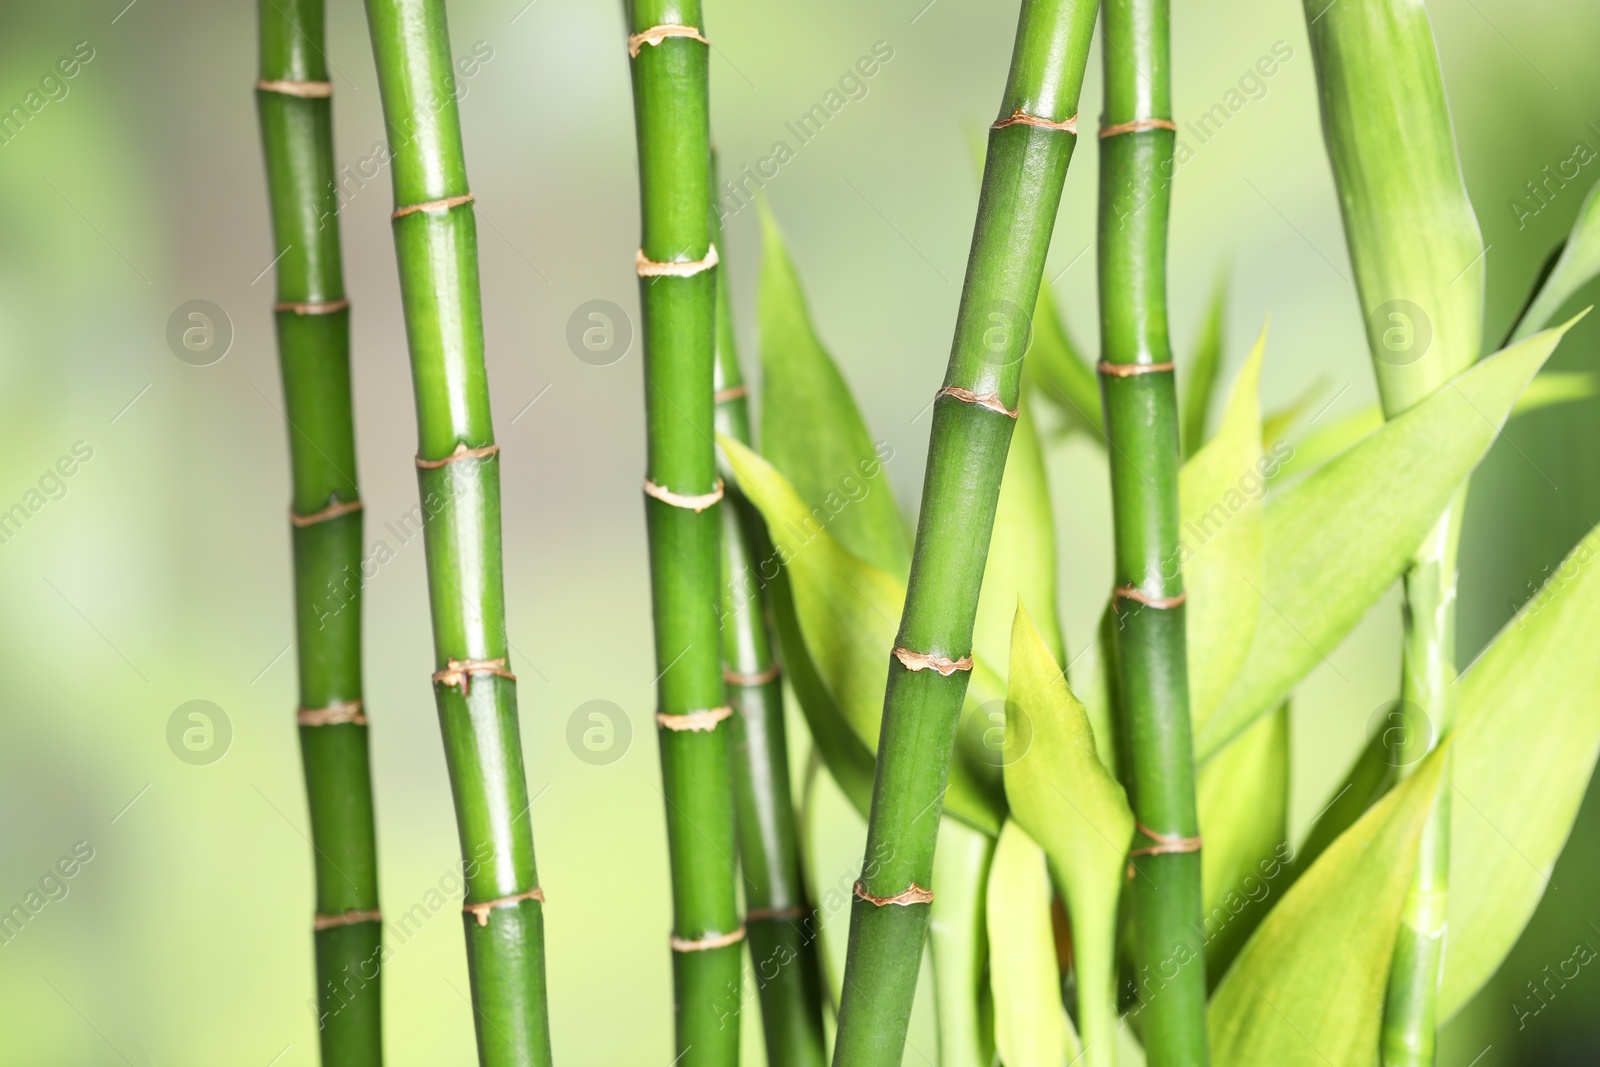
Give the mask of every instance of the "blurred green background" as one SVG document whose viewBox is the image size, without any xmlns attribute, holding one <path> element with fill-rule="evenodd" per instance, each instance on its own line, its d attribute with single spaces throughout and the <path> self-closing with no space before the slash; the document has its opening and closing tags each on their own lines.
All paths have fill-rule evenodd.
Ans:
<svg viewBox="0 0 1600 1067">
<path fill-rule="evenodd" d="M 314 1064 L 310 852 L 293 713 L 287 459 L 272 330 L 271 247 L 254 107 L 255 7 L 181 0 L 63 0 L 0 10 L 0 109 L 22 102 L 61 56 L 93 57 L 0 147 L 0 511 L 40 490 L 47 501 L 0 549 L 0 653 L 8 690 L 0 725 L 0 911 L 20 902 L 75 845 L 93 855 L 0 953 L 0 1064 Z M 565 335 L 582 303 L 609 299 L 636 317 L 634 143 L 620 4 L 585 0 L 452 0 L 452 50 L 489 57 L 461 86 L 468 158 L 478 201 L 490 367 L 504 458 L 508 601 L 548 925 L 556 1056 L 565 1063 L 667 1066 L 670 1046 L 669 901 L 655 755 L 640 476 L 643 458 L 639 346 L 603 368 L 576 359 Z M 909 517 L 921 479 L 927 401 L 942 375 L 976 202 L 968 133 L 992 120 L 1015 29 L 1015 7 L 962 0 L 820 1 L 801 10 L 764 4 L 709 5 L 715 132 L 726 173 L 755 166 L 783 139 L 795 153 L 764 190 L 789 236 L 818 321 L 877 435 L 895 448 L 889 471 Z M 401 945 L 384 978 L 391 1064 L 474 1063 L 456 885 L 457 845 L 433 708 L 422 549 L 385 529 L 415 504 L 414 425 L 389 226 L 388 173 L 360 166 L 384 136 L 362 9 L 338 0 L 328 16 L 339 159 L 350 166 L 343 217 L 367 536 L 396 552 L 367 585 L 367 675 L 385 912 L 438 911 Z M 1210 109 L 1280 40 L 1293 52 L 1274 77 L 1178 170 L 1172 238 L 1172 316 L 1181 359 L 1219 272 L 1231 276 L 1227 378 L 1270 313 L 1265 400 L 1279 406 L 1319 381 L 1331 416 L 1375 396 L 1317 117 L 1302 11 L 1290 0 L 1174 4 L 1177 119 Z M 1510 206 L 1581 142 L 1600 149 L 1600 9 L 1586 0 L 1433 0 L 1432 10 L 1468 180 L 1489 245 L 1490 334 L 1498 336 L 1600 170 L 1593 163 L 1533 215 Z M 1600 514 L 1599 403 L 1588 402 L 1513 421 L 1474 482 L 1462 587 L 1462 660 L 1470 658 Z M 1582 942 L 1600 946 L 1600 801 L 1592 795 L 1539 914 L 1497 979 L 1447 1032 L 1441 1066 L 1595 1063 L 1600 980 L 1587 969 L 1535 1016 L 1526 985 Z M 1298 833 L 1322 804 L 1398 679 L 1398 604 L 1392 594 L 1305 685 L 1295 711 L 1294 819 Z M 1081 647 L 1109 585 L 1108 492 L 1100 456 L 1080 440 L 1053 455 L 1069 644 Z M 1086 137 L 1069 180 L 1047 274 L 1079 340 L 1093 345 L 1095 138 Z M 607 766 L 582 762 L 567 745 L 568 718 L 588 700 L 613 701 L 632 721 L 632 747 Z M 195 299 L 221 307 L 233 334 L 224 359 L 200 368 L 176 358 L 166 335 L 174 310 Z M 186 763 L 168 746 L 168 719 L 191 699 L 222 708 L 231 736 L 213 763 Z M 802 146 L 787 128 L 880 41 L 893 56 L 820 133 Z M 755 211 L 733 216 L 726 245 L 747 364 L 754 364 Z M 838 809 L 817 881 L 848 886 L 859 858 L 859 823 Z M 1552 366 L 1595 369 L 1600 320 L 1574 330 Z M 930 1063 L 935 1045 L 922 1003 L 906 1062 Z M 60 482 L 41 477 L 78 444 L 93 457 Z M 1082 114 L 1098 110 L 1098 63 L 1092 61 Z M 745 1044 L 759 1063 L 753 994 Z"/>
</svg>

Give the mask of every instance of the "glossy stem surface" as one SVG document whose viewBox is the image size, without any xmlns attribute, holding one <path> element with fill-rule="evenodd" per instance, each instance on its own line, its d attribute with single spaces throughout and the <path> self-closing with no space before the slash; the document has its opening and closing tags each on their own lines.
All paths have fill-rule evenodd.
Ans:
<svg viewBox="0 0 1600 1067">
<path fill-rule="evenodd" d="M 542 1067 L 551 1061 L 544 963 L 542 898 L 532 895 L 538 884 L 505 616 L 502 567 L 499 453 L 494 443 L 484 357 L 475 219 L 466 174 L 443 0 L 368 0 L 367 10 L 389 143 L 395 203 L 393 224 L 419 431 L 417 462 L 435 652 L 433 686 L 454 799 L 466 884 L 463 924 L 480 1063 L 487 1067 Z"/>
<path fill-rule="evenodd" d="M 839 1067 L 897 1067 L 901 1061 L 930 911 L 923 892 L 933 888 L 933 858 L 957 724 L 970 673 L 957 665 L 970 656 L 977 603 L 1004 466 L 1015 421 L 1022 365 L 1044 262 L 1076 134 L 1062 127 L 1075 118 L 1097 5 L 1093 0 L 1023 0 L 1006 92 L 988 143 L 978 211 L 944 387 L 936 398 L 917 534 L 897 646 L 912 654 L 948 660 L 946 667 L 911 670 L 898 656 L 891 656 L 863 867 L 853 908 L 834 1062 Z"/>
</svg>

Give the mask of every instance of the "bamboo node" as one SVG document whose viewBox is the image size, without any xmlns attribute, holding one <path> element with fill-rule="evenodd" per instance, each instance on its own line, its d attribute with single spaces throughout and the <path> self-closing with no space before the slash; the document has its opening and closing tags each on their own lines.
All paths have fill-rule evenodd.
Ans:
<svg viewBox="0 0 1600 1067">
<path fill-rule="evenodd" d="M 709 45 L 709 41 L 701 34 L 697 27 L 679 24 L 665 24 L 652 27 L 640 33 L 630 35 L 627 40 L 630 58 L 637 58 L 644 45 L 658 46 L 665 40 L 671 38 L 687 38 Z"/>
<path fill-rule="evenodd" d="M 1172 597 L 1155 597 L 1132 585 L 1119 585 L 1113 591 L 1114 604 L 1117 598 L 1131 600 L 1149 607 L 1159 609 L 1167 609 L 1176 608 L 1186 602 L 1186 592 L 1182 592 Z"/>
<path fill-rule="evenodd" d="M 697 731 L 708 732 L 714 730 L 719 723 L 732 715 L 731 706 L 716 707 L 679 714 L 657 713 L 655 718 L 660 727 L 675 732 L 688 731 Z"/>
<path fill-rule="evenodd" d="M 1101 140 L 1117 135 L 1157 129 L 1176 131 L 1177 127 L 1175 123 L 1168 119 L 1156 118 L 1146 118 L 1102 127 L 1099 134 Z"/>
<path fill-rule="evenodd" d="M 535 887 L 526 892 L 479 903 L 463 903 L 463 914 L 474 914 L 479 927 L 487 927 L 489 913 L 496 908 L 516 905 L 526 900 L 534 900 L 543 905 L 546 901 L 541 888 Z"/>
<path fill-rule="evenodd" d="M 813 914 L 813 908 L 804 905 L 782 908 L 757 908 L 748 910 L 746 916 L 746 922 L 769 921 L 789 921 L 805 918 Z"/>
<path fill-rule="evenodd" d="M 858 898 L 880 908 L 887 905 L 908 906 L 914 904 L 930 904 L 933 900 L 933 891 L 923 888 L 912 882 L 906 890 L 891 896 L 874 896 L 868 892 L 863 881 L 858 880 L 854 886 L 854 895 Z"/>
<path fill-rule="evenodd" d="M 312 709 L 304 708 L 297 709 L 296 720 L 298 725 L 304 727 L 317 727 L 350 724 L 368 726 L 368 721 L 364 714 L 362 700 L 336 703 L 325 707 Z"/>
<path fill-rule="evenodd" d="M 1188 837 L 1178 834 L 1165 834 L 1154 831 L 1136 822 L 1137 831 L 1156 843 L 1130 850 L 1128 854 L 1130 859 L 1140 856 L 1167 854 L 1187 853 L 1200 851 L 1203 845 L 1203 838 L 1199 835 Z"/>
<path fill-rule="evenodd" d="M 949 397 L 1003 414 L 1013 419 L 1019 418 L 1020 409 L 1012 409 L 1005 406 L 997 393 L 988 393 L 980 394 L 959 386 L 945 386 L 936 394 L 936 398 Z"/>
<path fill-rule="evenodd" d="M 646 257 L 642 248 L 636 252 L 636 274 L 641 277 L 689 277 L 718 266 L 720 261 L 715 244 L 710 244 L 704 259 L 692 261 L 676 261 L 660 262 L 651 260 Z"/>
<path fill-rule="evenodd" d="M 300 515 L 290 509 L 290 521 L 295 528 L 302 528 L 328 521 L 359 511 L 364 507 L 360 500 L 344 502 L 334 499 L 327 507 L 308 515 Z"/>
<path fill-rule="evenodd" d="M 322 931 L 333 928 L 369 922 L 381 922 L 382 918 L 379 909 L 352 909 L 340 913 L 330 914 L 315 914 L 313 922 L 314 931 Z"/>
<path fill-rule="evenodd" d="M 517 677 L 507 669 L 507 660 L 503 658 L 484 660 L 459 660 L 451 658 L 447 660 L 446 668 L 436 672 L 431 676 L 434 684 L 442 684 L 448 687 L 460 687 L 463 697 L 469 695 L 471 676 L 475 674 L 496 676 L 515 682 Z"/>
<path fill-rule="evenodd" d="M 440 213 L 474 201 L 476 197 L 471 193 L 441 199 L 402 206 L 393 211 L 391 218 L 398 219 L 417 212 Z"/>
<path fill-rule="evenodd" d="M 425 460 L 420 456 L 416 457 L 416 467 L 426 470 L 439 469 L 453 463 L 470 458 L 486 458 L 496 455 L 500 449 L 497 443 L 475 448 L 468 447 L 464 442 L 459 442 L 456 448 L 450 455 L 438 460 Z"/>
<path fill-rule="evenodd" d="M 1153 373 L 1169 372 L 1174 370 L 1174 363 L 1169 361 L 1160 363 L 1114 363 L 1102 360 L 1098 365 L 1098 371 L 1103 374 L 1115 377 L 1127 377 Z"/>
<path fill-rule="evenodd" d="M 673 935 L 670 940 L 672 951 L 681 953 L 709 951 L 734 945 L 744 940 L 746 935 L 746 928 L 741 924 L 737 929 L 729 933 L 712 933 L 697 939 L 686 939 Z"/>
<path fill-rule="evenodd" d="M 643 491 L 649 496 L 670 506 L 692 510 L 697 514 L 718 503 L 724 496 L 724 482 L 717 478 L 715 489 L 709 493 L 697 495 L 685 495 L 675 493 L 646 478 L 643 483 Z"/>
<path fill-rule="evenodd" d="M 746 384 L 740 384 L 715 392 L 713 401 L 718 404 L 735 400 L 747 398 L 748 390 Z"/>
<path fill-rule="evenodd" d="M 970 655 L 954 660 L 938 655 L 915 652 L 900 646 L 895 646 L 892 653 L 906 669 L 911 671 L 934 670 L 947 677 L 957 671 L 970 671 L 973 667 L 973 661 Z"/>
<path fill-rule="evenodd" d="M 332 83 L 325 81 L 304 81 L 263 79 L 256 82 L 256 90 L 301 98 L 320 99 L 332 97 Z"/>
<path fill-rule="evenodd" d="M 781 670 L 780 665 L 774 661 L 767 669 L 753 674 L 744 674 L 724 666 L 723 677 L 726 684 L 742 688 L 757 687 L 772 682 L 780 676 Z"/>
<path fill-rule="evenodd" d="M 1078 117 L 1076 113 L 1065 120 L 1057 121 L 1025 113 L 1021 108 L 1017 108 L 1007 117 L 996 122 L 991 126 L 991 130 L 998 130 L 1015 125 L 1025 125 L 1066 132 L 1076 135 Z"/>
<path fill-rule="evenodd" d="M 332 314 L 348 309 L 350 305 L 349 299 L 337 299 L 337 300 L 317 302 L 280 302 L 273 305 L 273 312 L 292 312 L 297 315 L 323 315 Z"/>
</svg>

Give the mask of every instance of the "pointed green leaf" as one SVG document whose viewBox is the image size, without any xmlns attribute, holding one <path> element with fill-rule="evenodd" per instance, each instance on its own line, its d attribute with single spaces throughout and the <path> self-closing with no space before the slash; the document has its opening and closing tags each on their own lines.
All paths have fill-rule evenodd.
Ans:
<svg viewBox="0 0 1600 1067">
<path fill-rule="evenodd" d="M 1600 751 L 1600 559 L 1599 526 L 1583 539 L 1462 678 L 1454 752 L 1448 941 L 1439 1007 L 1440 1020 L 1448 1018 L 1487 981 L 1512 947 L 1547 888 L 1549 874 L 1569 834 Z"/>
<path fill-rule="evenodd" d="M 764 459 L 734 439 L 719 434 L 718 441 L 743 492 L 762 514 L 788 582 L 799 636 L 823 688 L 845 722 L 870 753 L 876 754 L 889 661 L 906 592 L 901 581 L 848 552 L 816 518 L 783 475 Z M 973 776 L 970 768 L 958 759 L 952 763 L 945 811 L 990 834 L 997 834 L 1004 815 L 1003 798 Z M 808 695 L 797 686 L 796 693 L 804 701 Z"/>
<path fill-rule="evenodd" d="M 1287 703 L 1252 726 L 1200 770 L 1197 781 L 1197 803 L 1204 844 L 1202 852 L 1202 902 L 1208 979 L 1214 987 L 1286 885 L 1292 853 L 1287 836 L 1289 789 L 1289 709 Z"/>
<path fill-rule="evenodd" d="M 1122 787 L 1100 761 L 1087 714 L 1067 684 L 1062 671 L 1023 607 L 1018 605 L 1013 632 L 1008 695 L 1006 790 L 1014 820 L 1044 848 L 1055 882 L 1063 888 L 1072 925 L 1079 994 L 1078 1019 L 1084 1035 L 1086 1067 L 1102 1067 L 1114 1061 L 1116 1014 L 1114 931 L 1134 819 Z"/>
<path fill-rule="evenodd" d="M 1032 322 L 1032 340 L 1024 364 L 1025 381 L 1031 389 L 1061 411 L 1072 425 L 1086 430 L 1097 444 L 1105 441 L 1099 382 L 1096 372 L 1072 340 L 1061 319 L 1049 285 L 1040 284 Z"/>
<path fill-rule="evenodd" d="M 1206 441 L 1206 427 L 1212 399 L 1221 364 L 1227 297 L 1227 278 L 1222 274 L 1216 282 L 1204 321 L 1190 362 L 1182 399 L 1181 442 L 1185 458 L 1195 455 Z"/>
<path fill-rule="evenodd" d="M 1541 329 L 1556 318 L 1563 305 L 1600 273 L 1600 183 L 1589 192 L 1579 211 L 1574 226 L 1556 263 L 1512 333 L 1512 340 L 1520 340 Z"/>
<path fill-rule="evenodd" d="M 1182 466 L 1179 479 L 1180 523 L 1178 557 L 1188 595 L 1187 628 L 1191 714 L 1198 721 L 1206 719 L 1220 703 L 1245 658 L 1261 607 L 1252 587 L 1261 587 L 1262 525 L 1270 460 L 1263 454 L 1259 404 L 1259 380 L 1266 340 L 1264 328 L 1234 385 L 1217 435 Z"/>
<path fill-rule="evenodd" d="M 987 918 L 991 957 L 990 980 L 994 998 L 996 1047 L 1004 1067 L 1059 1067 L 1078 1058 L 1080 1045 L 1062 1004 L 1050 912 L 1051 888 L 1044 852 L 1012 819 L 1003 825 L 995 852 L 987 888 Z"/>
<path fill-rule="evenodd" d="M 993 1021 L 984 1010 L 990 997 L 985 976 L 989 959 L 986 919 L 986 892 L 996 845 L 995 838 L 947 817 L 940 824 L 932 878 L 936 891 L 931 907 L 928 936 L 937 1013 L 939 1067 L 991 1067 L 994 1051 Z"/>
<path fill-rule="evenodd" d="M 847 552 L 903 581 L 910 566 L 910 541 L 882 466 L 887 457 L 874 444 L 847 384 L 813 328 L 795 269 L 778 226 L 762 203 L 763 256 L 758 303 L 762 366 L 761 444 L 763 452 Z"/>
<path fill-rule="evenodd" d="M 1196 709 L 1196 756 L 1203 762 L 1253 721 L 1282 702 L 1294 686 L 1335 647 L 1397 577 L 1460 484 L 1493 443 L 1516 398 L 1551 353 L 1571 321 L 1483 360 L 1409 411 L 1385 423 L 1379 431 L 1268 502 L 1263 533 L 1262 606 L 1244 664 L 1215 714 Z"/>
<path fill-rule="evenodd" d="M 1327 380 L 1319 378 L 1286 405 L 1265 413 L 1262 420 L 1262 446 L 1268 450 L 1287 436 L 1290 431 L 1327 389 Z"/>
<path fill-rule="evenodd" d="M 1395 780 L 1397 772 L 1386 731 L 1376 731 L 1330 799 L 1312 824 L 1294 857 L 1295 876 L 1311 867 L 1319 856 L 1374 803 L 1390 789 Z"/>
<path fill-rule="evenodd" d="M 1442 753 L 1448 742 L 1420 765 L 1415 773 L 1341 836 L 1270 912 L 1219 985 L 1209 1008 L 1212 1062 L 1229 1067 L 1370 1067 L 1375 1061 L 1390 959 L 1405 897 L 1416 862 L 1418 842 L 1438 787 Z"/>
</svg>

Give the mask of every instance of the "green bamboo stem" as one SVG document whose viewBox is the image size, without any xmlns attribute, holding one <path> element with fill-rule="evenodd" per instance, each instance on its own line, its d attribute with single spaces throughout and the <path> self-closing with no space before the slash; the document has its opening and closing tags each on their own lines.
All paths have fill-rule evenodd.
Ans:
<svg viewBox="0 0 1600 1067">
<path fill-rule="evenodd" d="M 635 0 L 627 6 L 640 178 L 642 237 L 639 262 L 647 415 L 646 504 L 658 678 L 658 730 L 671 867 L 677 1064 L 733 1067 L 738 1061 L 741 947 L 744 931 L 737 910 L 732 752 L 718 628 L 721 596 L 720 490 L 713 440 L 716 271 L 711 229 L 708 54 L 699 0 Z"/>
<path fill-rule="evenodd" d="M 935 845 L 960 710 L 968 683 L 973 625 L 1006 455 L 1015 423 L 1023 356 L 1046 253 L 1076 135 L 1072 132 L 1097 5 L 1096 0 L 1023 0 L 1008 82 L 997 121 L 990 132 L 978 212 L 944 388 L 936 396 L 919 521 L 904 611 L 889 670 L 863 871 L 854 900 L 834 1063 L 840 1067 L 887 1067 L 900 1064 L 928 920 Z"/>
<path fill-rule="evenodd" d="M 467 182 L 443 0 L 367 0 L 367 9 L 390 148 L 395 204 L 393 227 L 412 370 L 419 432 L 418 465 L 436 665 L 434 685 L 467 877 L 463 921 L 480 1062 L 487 1067 L 551 1063 L 544 967 L 542 896 L 538 888 L 516 704 L 515 680 L 509 668 L 502 568 L 498 447 L 494 443 L 485 368 L 474 211 Z"/>
<path fill-rule="evenodd" d="M 324 8 L 322 0 L 262 0 L 259 7 L 260 59 L 257 98 L 271 204 L 277 276 L 276 324 L 290 438 L 300 738 L 310 814 L 316 889 L 315 949 L 322 1062 L 357 1067 L 381 1064 L 380 925 L 373 804 L 360 657 L 362 521 L 357 480 L 349 359 L 349 313 L 342 278 L 327 69 L 323 58 Z M 325 606 L 329 587 L 342 591 L 342 609 L 330 613 Z"/>
<path fill-rule="evenodd" d="M 1125 737 L 1130 800 L 1138 823 L 1129 888 L 1139 1023 L 1151 1067 L 1192 1067 L 1208 1063 L 1199 842 L 1187 681 L 1184 593 L 1178 559 L 1180 430 L 1166 308 L 1166 241 L 1175 132 L 1171 119 L 1169 3 L 1165 0 L 1107 0 L 1103 15 L 1105 99 L 1100 160 L 1099 281 L 1103 353 L 1102 384 L 1109 441 L 1114 524 L 1119 718 Z"/>
<path fill-rule="evenodd" d="M 822 981 L 817 946 L 820 934 L 805 886 L 789 770 L 782 683 L 772 651 L 757 568 L 771 552 L 761 515 L 724 472 L 728 498 L 722 512 L 722 659 L 730 699 L 736 815 L 750 954 L 760 1005 L 769 1067 L 822 1067 L 826 1060 L 822 1011 Z M 716 357 L 714 375 L 716 430 L 749 445 L 752 441 L 746 390 L 736 348 L 726 271 L 716 270 Z M 713 244 L 721 244 L 721 229 L 713 206 Z"/>
</svg>

